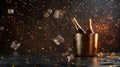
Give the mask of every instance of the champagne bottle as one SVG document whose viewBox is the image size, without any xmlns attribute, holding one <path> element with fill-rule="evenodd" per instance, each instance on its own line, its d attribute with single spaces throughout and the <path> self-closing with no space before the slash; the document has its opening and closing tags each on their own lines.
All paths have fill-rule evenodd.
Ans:
<svg viewBox="0 0 120 67">
<path fill-rule="evenodd" d="M 86 33 L 83 29 L 78 23 L 75 17 L 71 18 L 71 19 L 76 29 L 76 33 L 86 34 L 84 33 Z"/>
<path fill-rule="evenodd" d="M 72 21 L 76 29 L 76 31 L 74 41 L 74 46 L 73 51 L 74 49 L 74 55 L 78 57 L 79 56 L 82 54 L 83 46 L 83 40 L 82 42 L 83 38 L 83 34 L 85 34 L 86 33 L 81 26 L 80 26 L 75 18 L 71 18 Z"/>
<path fill-rule="evenodd" d="M 90 17 L 88 24 L 86 33 L 84 37 L 83 38 L 84 42 L 83 40 L 84 44 L 83 48 L 84 48 L 83 52 L 83 56 L 86 56 L 89 57 L 87 56 L 91 57 L 95 57 L 97 53 L 97 47 L 98 43 L 97 45 L 98 41 L 98 34 L 96 33 L 94 33 L 92 26 L 92 21 Z"/>
<path fill-rule="evenodd" d="M 88 24 L 87 31 L 86 32 L 87 34 L 94 33 L 92 25 L 92 19 L 90 17 Z"/>
</svg>

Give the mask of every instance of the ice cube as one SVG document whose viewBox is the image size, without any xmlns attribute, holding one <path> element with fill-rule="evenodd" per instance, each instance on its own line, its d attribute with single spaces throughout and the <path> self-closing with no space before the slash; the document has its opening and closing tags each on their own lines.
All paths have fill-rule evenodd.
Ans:
<svg viewBox="0 0 120 67">
<path fill-rule="evenodd" d="M 74 57 L 72 53 L 71 55 L 67 56 L 67 61 L 69 62 L 74 59 Z"/>
<path fill-rule="evenodd" d="M 53 13 L 54 18 L 59 18 L 60 16 L 60 10 L 55 10 L 54 15 Z"/>
<path fill-rule="evenodd" d="M 58 36 L 53 40 L 56 44 L 57 45 L 58 45 L 64 42 L 64 38 L 60 35 L 56 35 Z"/>
<path fill-rule="evenodd" d="M 103 57 L 105 55 L 101 52 L 100 52 L 96 55 L 99 57 Z"/>
<path fill-rule="evenodd" d="M 49 9 L 47 10 L 49 14 L 52 14 L 52 9 Z"/>
<path fill-rule="evenodd" d="M 50 16 L 48 12 L 47 11 L 44 15 L 45 19 L 46 18 Z"/>
<path fill-rule="evenodd" d="M 2 55 L 1 59 L 3 60 L 4 58 Z"/>
<path fill-rule="evenodd" d="M 2 26 L 0 27 L 0 31 L 2 31 L 6 28 L 3 26 Z"/>
<path fill-rule="evenodd" d="M 41 49 L 43 50 L 46 49 L 42 47 Z"/>
<path fill-rule="evenodd" d="M 13 41 L 11 45 L 11 49 L 12 47 L 15 51 L 16 50 L 20 47 L 21 43 L 17 43 L 17 41 Z"/>
<path fill-rule="evenodd" d="M 57 44 L 55 45 L 59 45 L 60 44 L 57 39 L 54 39 L 54 42 Z"/>
<path fill-rule="evenodd" d="M 39 26 L 38 29 L 42 29 L 43 28 Z"/>
<path fill-rule="evenodd" d="M 8 14 L 13 14 L 14 13 L 14 9 L 8 9 Z"/>
</svg>

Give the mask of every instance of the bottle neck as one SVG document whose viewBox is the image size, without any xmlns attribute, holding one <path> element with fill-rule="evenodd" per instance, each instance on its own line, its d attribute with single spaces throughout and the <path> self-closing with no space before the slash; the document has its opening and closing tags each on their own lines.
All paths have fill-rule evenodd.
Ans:
<svg viewBox="0 0 120 67">
<path fill-rule="evenodd" d="M 79 29 L 75 32 L 78 33 L 85 34 L 87 32 L 83 31 L 83 29 Z"/>
<path fill-rule="evenodd" d="M 85 32 L 81 26 L 80 26 L 75 18 L 71 18 L 72 21 L 76 29 L 76 33 L 86 34 L 85 33 Z"/>
<path fill-rule="evenodd" d="M 87 33 L 94 33 L 92 25 L 92 21 L 93 20 L 89 19 L 87 31 Z"/>
</svg>

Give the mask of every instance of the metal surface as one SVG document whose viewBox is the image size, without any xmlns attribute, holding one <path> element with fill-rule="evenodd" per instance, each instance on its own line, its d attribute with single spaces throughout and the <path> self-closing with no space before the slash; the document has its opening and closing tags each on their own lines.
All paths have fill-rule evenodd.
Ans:
<svg viewBox="0 0 120 67">
<path fill-rule="evenodd" d="M 19 56 L 7 55 L 1 55 L 0 62 L 0 67 L 119 67 L 120 65 L 120 56 L 113 57 L 112 54 L 109 58 L 106 56 L 99 58 L 101 57 L 74 57 L 74 59 L 71 59 L 68 63 L 67 58 L 66 56 L 62 56 L 61 53 L 49 53 L 45 55 L 40 54 L 42 55 L 36 56 L 31 56 L 27 55 L 29 56 L 23 55 Z"/>
</svg>

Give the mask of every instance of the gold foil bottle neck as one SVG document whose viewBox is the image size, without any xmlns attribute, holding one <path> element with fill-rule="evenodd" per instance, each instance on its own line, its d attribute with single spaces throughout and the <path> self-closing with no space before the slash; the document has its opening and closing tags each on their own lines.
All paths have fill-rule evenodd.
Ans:
<svg viewBox="0 0 120 67">
<path fill-rule="evenodd" d="M 92 25 L 92 20 L 93 19 L 89 18 L 89 21 L 87 25 L 88 25 L 87 28 L 87 33 L 89 34 L 90 33 L 94 33 L 94 31 Z"/>
<path fill-rule="evenodd" d="M 86 33 L 82 27 L 80 26 L 75 17 L 71 18 L 71 19 L 75 27 L 77 33 L 85 34 Z"/>
</svg>

